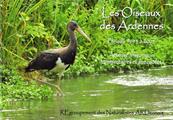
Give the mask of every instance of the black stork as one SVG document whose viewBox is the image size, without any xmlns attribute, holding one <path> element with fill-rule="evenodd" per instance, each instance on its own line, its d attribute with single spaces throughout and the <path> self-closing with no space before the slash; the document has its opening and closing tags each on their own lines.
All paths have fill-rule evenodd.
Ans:
<svg viewBox="0 0 173 120">
<path fill-rule="evenodd" d="M 50 71 L 57 72 L 58 75 L 59 73 L 60 79 L 63 74 L 63 71 L 66 70 L 74 63 L 77 49 L 77 40 L 74 32 L 75 30 L 79 32 L 82 35 L 89 41 L 90 41 L 90 39 L 82 30 L 78 25 L 76 22 L 72 21 L 68 23 L 67 28 L 68 34 L 69 32 L 69 37 L 70 41 L 68 46 L 62 48 L 52 49 L 46 50 L 41 52 L 36 58 L 31 61 L 25 69 L 26 72 L 30 72 L 38 70 L 46 70 Z"/>
</svg>

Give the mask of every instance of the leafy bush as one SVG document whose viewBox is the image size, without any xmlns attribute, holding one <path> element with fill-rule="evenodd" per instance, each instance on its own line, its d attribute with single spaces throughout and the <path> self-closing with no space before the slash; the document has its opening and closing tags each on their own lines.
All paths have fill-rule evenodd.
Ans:
<svg viewBox="0 0 173 120">
<path fill-rule="evenodd" d="M 22 100 L 35 99 L 46 99 L 50 98 L 53 94 L 53 90 L 49 87 L 45 85 L 39 85 L 34 81 L 28 81 L 24 80 L 24 79 L 15 69 L 11 68 L 5 68 L 5 66 L 0 66 L 0 75 L 2 81 L 0 82 L 1 90 L 1 94 L 2 98 L 1 98 L 3 102 L 10 100 L 14 100 L 18 99 Z"/>
</svg>

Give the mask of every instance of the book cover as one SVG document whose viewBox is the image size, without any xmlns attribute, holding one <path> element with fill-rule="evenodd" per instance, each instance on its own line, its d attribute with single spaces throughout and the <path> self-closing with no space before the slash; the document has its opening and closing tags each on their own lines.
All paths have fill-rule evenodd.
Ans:
<svg viewBox="0 0 173 120">
<path fill-rule="evenodd" d="M 0 3 L 0 67 L 0 119 L 5 120 L 172 120 L 173 118 L 173 36 L 173 0 L 74 0 L 2 0 Z"/>
</svg>

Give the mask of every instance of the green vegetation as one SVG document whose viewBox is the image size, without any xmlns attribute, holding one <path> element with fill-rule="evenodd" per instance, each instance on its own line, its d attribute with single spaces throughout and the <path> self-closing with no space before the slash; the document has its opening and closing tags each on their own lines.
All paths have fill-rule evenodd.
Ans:
<svg viewBox="0 0 173 120">
<path fill-rule="evenodd" d="M 53 1 L 43 0 L 38 1 L 36 0 L 4 0 L 0 2 L 0 9 L 1 13 L 0 20 L 0 45 L 1 55 L 0 59 L 1 65 L 1 75 L 5 82 L 0 82 L 3 99 L 10 99 L 14 98 L 19 99 L 48 98 L 52 91 L 47 86 L 39 86 L 34 82 L 28 82 L 19 74 L 23 74 L 23 70 L 17 70 L 25 67 L 30 60 L 39 52 L 46 49 L 61 47 L 68 44 L 68 34 L 66 28 L 67 23 L 72 20 L 76 21 L 90 37 L 92 41 L 91 43 L 86 42 L 79 34 L 78 36 L 78 52 L 75 63 L 65 74 L 65 76 L 74 76 L 84 74 L 88 74 L 104 72 L 114 72 L 142 69 L 146 69 L 167 64 L 173 64 L 173 31 L 173 23 L 171 14 L 173 12 L 171 0 L 165 1 L 159 0 L 148 0 L 144 1 L 136 0 L 128 1 L 116 0 L 110 0 L 106 2 L 101 0 L 94 0 L 92 3 L 87 0 L 77 0 L 74 2 L 69 2 L 65 0 L 57 0 Z M 126 23 L 133 23 L 137 19 L 142 24 L 148 23 L 155 24 L 164 24 L 164 30 L 132 30 L 126 31 L 122 29 L 119 33 L 115 30 L 101 30 L 99 25 L 103 24 L 102 11 L 103 6 L 106 8 L 104 13 L 108 14 L 112 11 L 116 11 L 122 9 L 127 6 L 142 11 L 159 11 L 161 15 L 160 17 L 145 17 L 137 18 L 133 17 L 126 19 Z M 141 61 L 154 62 L 152 61 L 161 62 L 158 64 L 135 64 L 125 63 L 121 64 L 109 63 L 104 62 L 105 60 L 114 61 L 120 61 L 124 60 L 129 61 L 134 61 L 138 62 Z M 115 17 L 106 18 L 106 23 L 115 24 L 117 25 L 123 20 Z M 138 53 L 141 57 L 133 56 Z M 122 57 L 125 53 L 129 57 Z M 146 57 L 147 54 L 153 55 L 149 57 Z M 119 43 L 121 39 L 124 43 Z M 121 57 L 116 55 L 118 54 L 122 55 Z M 145 42 L 149 40 L 149 44 Z"/>
<path fill-rule="evenodd" d="M 0 68 L 1 74 L 1 79 L 3 83 L 0 83 L 1 89 L 1 93 L 2 97 L 0 103 L 3 103 L 9 101 L 18 99 L 20 100 L 37 99 L 46 99 L 51 98 L 53 94 L 53 90 L 49 87 L 45 85 L 39 85 L 34 81 L 24 81 L 24 77 L 23 79 L 20 74 L 14 69 L 10 68 L 9 69 L 4 67 L 5 66 L 1 66 Z"/>
</svg>

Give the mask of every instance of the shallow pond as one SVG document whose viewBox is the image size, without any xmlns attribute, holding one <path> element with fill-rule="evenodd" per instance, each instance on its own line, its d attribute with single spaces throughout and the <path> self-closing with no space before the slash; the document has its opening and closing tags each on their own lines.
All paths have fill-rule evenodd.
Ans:
<svg viewBox="0 0 173 120">
<path fill-rule="evenodd" d="M 150 70 L 127 74 L 108 74 L 98 75 L 83 77 L 74 78 L 72 79 L 62 80 L 62 88 L 64 92 L 65 96 L 61 97 L 55 97 L 51 100 L 45 101 L 20 101 L 9 103 L 7 107 L 1 111 L 0 116 L 3 120 L 96 120 L 152 120 L 150 119 L 158 120 L 162 120 L 164 119 L 169 120 L 173 120 L 173 67 L 170 66 L 157 69 Z"/>
</svg>

